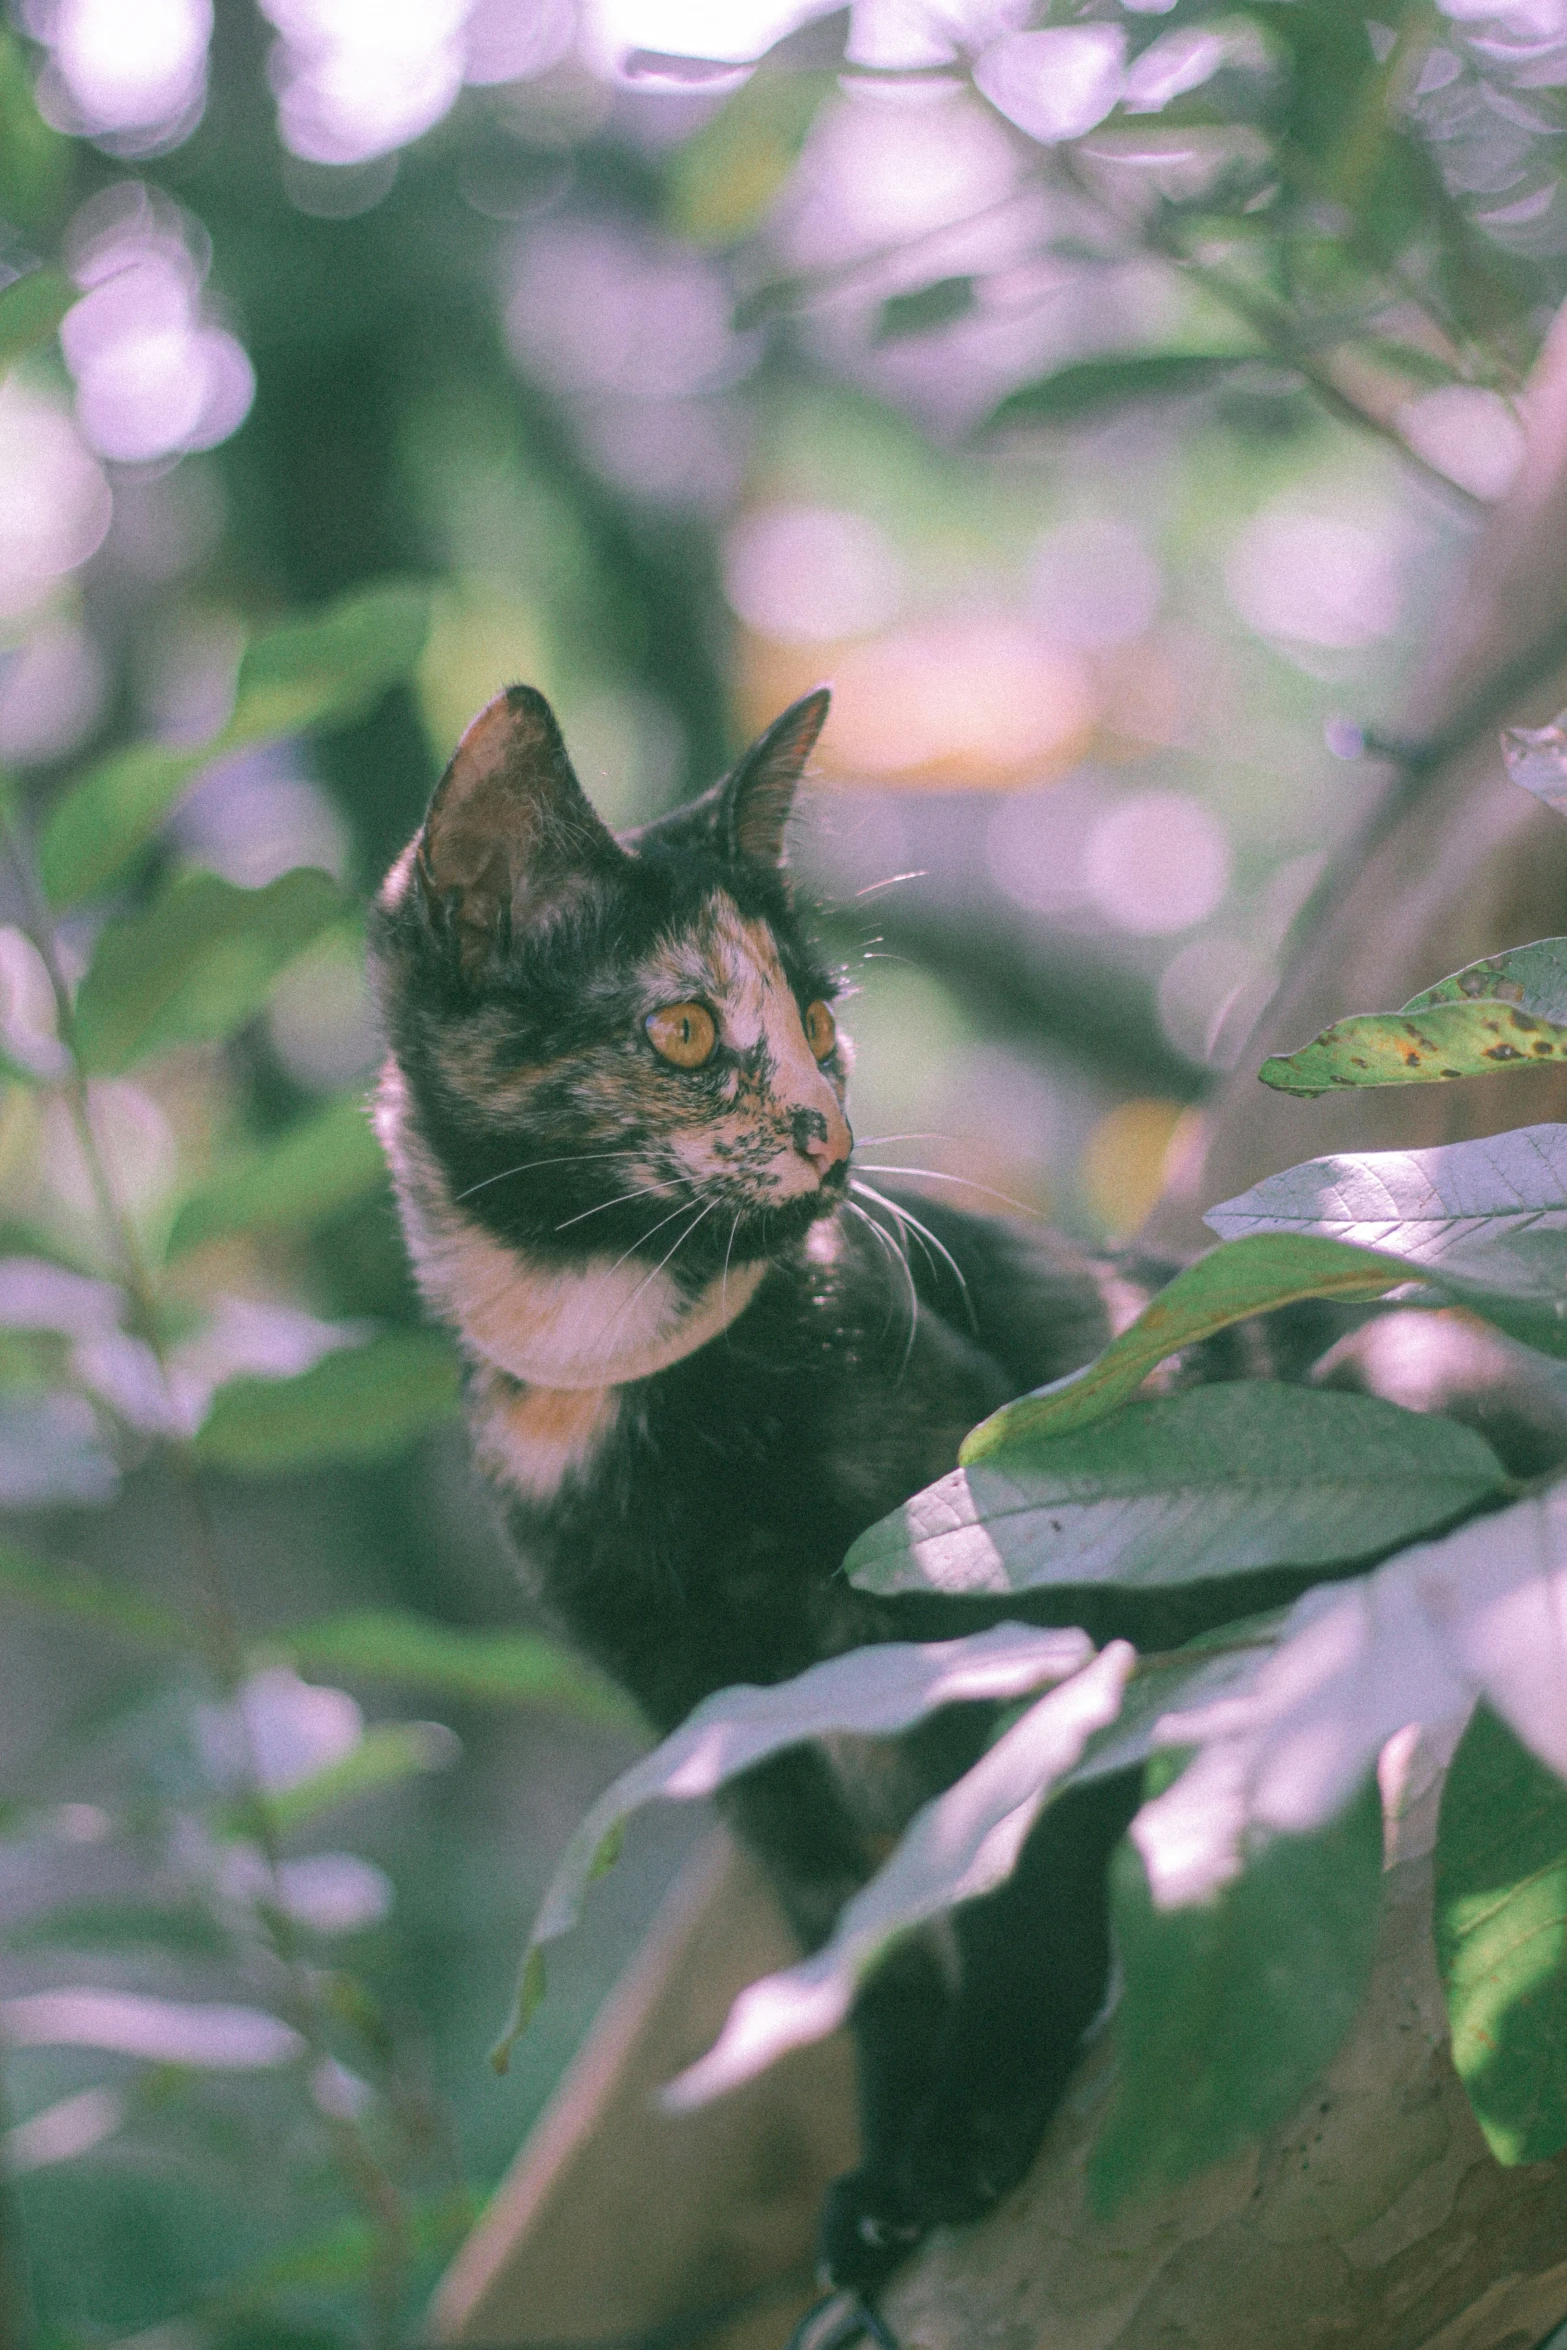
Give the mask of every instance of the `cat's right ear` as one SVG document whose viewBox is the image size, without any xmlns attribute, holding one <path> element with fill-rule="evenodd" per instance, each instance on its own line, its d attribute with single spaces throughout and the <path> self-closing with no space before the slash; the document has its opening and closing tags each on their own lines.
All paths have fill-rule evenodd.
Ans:
<svg viewBox="0 0 1567 2350">
<path fill-rule="evenodd" d="M 582 899 L 596 878 L 607 876 L 624 856 L 582 792 L 549 703 L 534 688 L 514 685 L 493 698 L 468 726 L 436 791 L 413 853 L 412 879 L 435 926 L 453 941 L 464 975 L 475 980 L 504 960 L 513 938 Z"/>
</svg>

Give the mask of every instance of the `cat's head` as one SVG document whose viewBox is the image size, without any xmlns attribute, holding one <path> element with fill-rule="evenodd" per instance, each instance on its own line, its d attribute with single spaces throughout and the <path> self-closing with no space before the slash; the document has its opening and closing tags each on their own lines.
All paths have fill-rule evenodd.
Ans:
<svg viewBox="0 0 1567 2350">
<path fill-rule="evenodd" d="M 843 1110 L 848 1058 L 831 1013 L 835 984 L 796 920 L 783 871 L 784 833 L 795 789 L 828 711 L 825 690 L 796 702 L 704 797 L 639 831 L 614 837 L 587 802 L 545 698 L 521 685 L 496 697 L 471 724 L 435 794 L 423 826 L 388 878 L 378 906 L 372 943 L 393 1059 L 382 1122 L 404 1190 L 538 1262 L 569 1264 L 591 1256 L 661 1261 L 691 1294 L 716 1272 L 773 1255 L 843 1198 L 852 1138 Z"/>
</svg>

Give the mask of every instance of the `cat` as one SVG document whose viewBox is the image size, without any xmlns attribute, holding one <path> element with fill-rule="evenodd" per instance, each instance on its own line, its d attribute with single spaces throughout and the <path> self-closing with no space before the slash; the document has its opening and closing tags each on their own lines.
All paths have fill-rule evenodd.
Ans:
<svg viewBox="0 0 1567 2350">
<path fill-rule="evenodd" d="M 376 1111 L 421 1292 L 461 1341 L 473 1448 L 548 1614 L 666 1733 L 706 1694 L 737 1682 L 775 1682 L 856 1644 L 977 1629 L 974 1603 L 870 1597 L 846 1582 L 840 1562 L 855 1535 L 953 1465 L 964 1432 L 1002 1401 L 1080 1365 L 1141 1305 L 1161 1271 L 1091 1259 L 1051 1232 L 861 1192 L 846 1105 L 851 1050 L 832 1009 L 841 984 L 814 944 L 786 874 L 785 833 L 794 794 L 828 711 L 825 689 L 794 703 L 709 792 L 675 813 L 615 838 L 588 804 L 545 698 L 523 685 L 498 695 L 472 723 L 377 903 L 371 949 L 390 1050 Z M 1024 2175 L 1107 1989 L 1110 1958 L 1103 1864 L 1137 1802 L 1135 1778 L 1115 1777 L 1047 1810 L 1011 1885 L 957 1912 L 945 1934 L 908 1943 L 869 1983 L 854 2011 L 863 2131 L 861 2166 L 829 2192 L 819 2244 L 826 2279 L 869 2296 L 934 2223 L 978 2218 Z M 806 1947 L 817 1946 L 919 1804 L 969 1766 L 994 1725 L 978 1706 L 949 1709 L 901 1741 L 841 1740 L 791 1751 L 736 1783 L 727 1806 Z M 1208 1348 L 1204 1377 L 1258 1369 L 1245 1331 Z M 1311 1327 L 1302 1362 L 1333 1334 Z M 1127 1628 L 1103 1612 L 1094 1637 Z"/>
</svg>

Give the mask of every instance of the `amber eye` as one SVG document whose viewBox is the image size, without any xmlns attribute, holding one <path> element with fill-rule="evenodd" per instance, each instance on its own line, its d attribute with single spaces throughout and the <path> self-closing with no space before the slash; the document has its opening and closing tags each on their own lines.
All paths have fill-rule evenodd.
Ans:
<svg viewBox="0 0 1567 2350">
<path fill-rule="evenodd" d="M 696 1003 L 682 1003 L 657 1010 L 648 1016 L 645 1026 L 649 1040 L 661 1057 L 681 1068 L 694 1069 L 704 1064 L 713 1052 L 717 1039 L 715 1022 L 705 1007 Z"/>
<path fill-rule="evenodd" d="M 833 1052 L 836 1042 L 836 1028 L 833 1014 L 825 1002 L 816 1000 L 807 1007 L 803 1017 L 804 1031 L 809 1046 L 817 1061 L 824 1061 Z"/>
</svg>

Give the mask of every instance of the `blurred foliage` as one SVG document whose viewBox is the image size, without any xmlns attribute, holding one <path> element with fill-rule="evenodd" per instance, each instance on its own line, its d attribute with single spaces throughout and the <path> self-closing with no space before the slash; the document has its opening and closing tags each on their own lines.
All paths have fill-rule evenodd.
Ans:
<svg viewBox="0 0 1567 2350">
<path fill-rule="evenodd" d="M 13 851 L 0 913 L 0 1499 L 27 1515 L 0 1564 L 11 1657 L 0 1880 L 13 1890 L 4 1995 L 77 1983 L 288 2014 L 308 2052 L 279 2069 L 227 2074 L 66 2047 L 15 2052 L 6 2091 L 41 2340 L 76 2346 L 187 2318 L 201 2341 L 395 2342 L 550 2084 L 614 1960 L 550 2000 L 516 2101 L 479 2064 L 525 1912 L 577 1803 L 627 1755 L 626 1709 L 533 1628 L 453 1469 L 454 1358 L 421 1330 L 365 1105 L 377 1044 L 358 969 L 360 904 L 410 834 L 465 716 L 518 674 L 547 689 L 605 815 L 633 823 L 711 779 L 747 731 L 827 673 L 838 695 L 799 861 L 861 986 L 857 1125 L 889 1148 L 934 1144 L 940 1181 L 1044 1205 L 1091 1233 L 1135 1227 L 1186 1105 L 1235 1051 L 1310 886 L 1361 813 L 1360 775 L 1319 759 L 1320 726 L 1342 703 L 1383 708 L 1521 444 L 1515 401 L 1567 279 L 1557 35 L 1408 0 L 1367 21 L 1335 0 L 943 11 L 898 34 L 873 8 L 817 13 L 761 60 L 737 6 L 726 58 L 670 57 L 646 0 L 636 56 L 609 57 L 608 17 L 540 6 L 431 12 L 423 115 L 332 117 L 391 83 L 350 59 L 307 125 L 308 64 L 247 0 L 231 0 L 181 81 L 66 40 L 69 7 L 0 37 L 0 735 Z M 1241 1251 L 1252 1287 L 1170 1293 L 1185 1338 L 1268 1302 L 1279 1268 Z M 1108 1411 L 1170 1335 L 1144 1326 L 1055 1413 Z M 338 1676 L 373 1705 L 414 1690 L 460 1714 L 467 1760 L 430 1724 L 364 1717 Z M 326 1831 L 379 1852 L 397 1907 L 375 1912 L 362 1858 L 317 1846 Z M 338 1912 L 289 1895 L 300 1862 L 333 1863 Z M 89 2089 L 107 2097 L 91 2144 L 65 2109 Z"/>
</svg>

